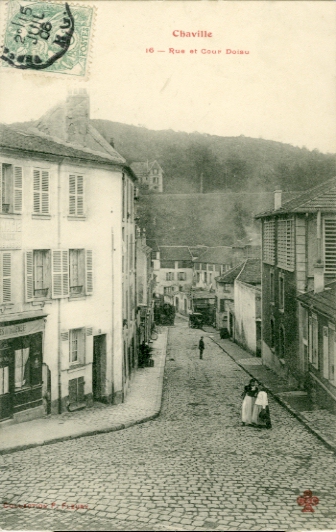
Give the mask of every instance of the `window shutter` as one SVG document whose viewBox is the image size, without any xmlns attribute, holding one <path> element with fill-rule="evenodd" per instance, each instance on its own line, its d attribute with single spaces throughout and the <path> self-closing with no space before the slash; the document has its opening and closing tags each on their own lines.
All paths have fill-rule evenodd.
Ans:
<svg viewBox="0 0 336 532">
<path fill-rule="evenodd" d="M 325 272 L 326 276 L 335 276 L 336 272 L 336 219 L 326 219 L 324 223 L 324 238 Z"/>
<path fill-rule="evenodd" d="M 70 379 L 68 383 L 69 399 L 69 403 L 76 403 L 77 401 L 77 379 Z"/>
<path fill-rule="evenodd" d="M 0 163 L 0 214 L 2 211 L 2 163 Z"/>
<path fill-rule="evenodd" d="M 41 175 L 41 171 L 38 169 L 34 169 L 33 172 L 33 212 L 36 213 L 40 213 L 40 189 Z"/>
<path fill-rule="evenodd" d="M 76 176 L 74 175 L 70 175 L 69 178 L 69 214 L 71 215 L 75 215 L 76 213 Z"/>
<path fill-rule="evenodd" d="M 88 295 L 93 293 L 93 254 L 92 250 L 86 250 L 86 294 Z"/>
<path fill-rule="evenodd" d="M 20 212 L 22 212 L 22 196 L 23 178 L 23 174 L 22 167 L 19 167 L 15 166 L 14 169 L 14 211 L 15 213 Z"/>
<path fill-rule="evenodd" d="M 84 183 L 83 176 L 77 176 L 77 215 L 83 215 L 84 213 Z"/>
<path fill-rule="evenodd" d="M 324 326 L 323 329 L 323 377 L 327 379 L 329 378 L 329 332 L 328 327 Z"/>
<path fill-rule="evenodd" d="M 68 250 L 52 250 L 52 297 L 55 298 L 67 297 L 69 294 L 69 257 Z"/>
<path fill-rule="evenodd" d="M 62 293 L 63 297 L 67 297 L 69 294 L 69 254 L 68 250 L 64 250 L 63 252 L 62 250 Z"/>
<path fill-rule="evenodd" d="M 26 251 L 25 254 L 25 297 L 26 301 L 30 301 L 33 299 L 34 295 L 33 278 L 33 251 Z"/>
<path fill-rule="evenodd" d="M 44 215 L 49 213 L 49 171 L 43 170 L 42 169 L 41 190 L 41 211 Z"/>
<path fill-rule="evenodd" d="M 78 383 L 78 393 L 77 398 L 78 402 L 84 402 L 85 398 L 85 384 L 84 377 L 82 376 L 77 379 Z"/>
<path fill-rule="evenodd" d="M 2 303 L 10 302 L 12 298 L 11 289 L 11 252 L 3 252 L 2 255 Z"/>
</svg>

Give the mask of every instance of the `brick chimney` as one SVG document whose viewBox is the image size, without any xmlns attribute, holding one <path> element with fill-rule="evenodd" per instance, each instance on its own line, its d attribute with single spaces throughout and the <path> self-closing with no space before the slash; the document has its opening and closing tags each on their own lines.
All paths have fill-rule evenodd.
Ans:
<svg viewBox="0 0 336 532">
<path fill-rule="evenodd" d="M 66 103 L 66 122 L 67 140 L 68 142 L 86 147 L 86 137 L 88 130 L 90 115 L 90 103 L 89 96 L 86 91 L 86 89 L 75 89 L 70 91 L 69 91 Z"/>
<path fill-rule="evenodd" d="M 274 193 L 274 210 L 277 210 L 281 208 L 282 204 L 282 191 L 279 186 L 276 186 Z"/>
</svg>

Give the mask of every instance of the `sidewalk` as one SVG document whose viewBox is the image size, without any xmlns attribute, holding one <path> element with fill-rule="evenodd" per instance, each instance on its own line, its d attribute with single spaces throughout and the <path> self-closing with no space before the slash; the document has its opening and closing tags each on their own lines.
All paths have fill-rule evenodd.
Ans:
<svg viewBox="0 0 336 532">
<path fill-rule="evenodd" d="M 262 360 L 252 355 L 230 340 L 226 339 L 220 339 L 219 332 L 214 329 L 208 327 L 203 329 L 215 343 L 220 347 L 243 369 L 252 377 L 263 384 L 267 392 L 271 395 L 294 416 L 303 423 L 310 432 L 314 434 L 330 449 L 336 453 L 336 416 L 325 409 L 320 408 L 312 404 L 306 392 L 291 387 L 282 379 L 271 370 L 262 364 Z"/>
<path fill-rule="evenodd" d="M 33 447 L 101 433 L 111 432 L 127 428 L 133 425 L 151 420 L 159 415 L 161 408 L 163 381 L 168 333 L 169 328 L 165 328 L 159 335 L 158 339 L 152 343 L 153 351 L 154 367 L 137 369 L 124 403 L 117 405 L 106 405 L 102 403 L 95 403 L 93 407 L 76 412 L 53 415 L 22 423 L 0 426 L 0 455 Z"/>
</svg>

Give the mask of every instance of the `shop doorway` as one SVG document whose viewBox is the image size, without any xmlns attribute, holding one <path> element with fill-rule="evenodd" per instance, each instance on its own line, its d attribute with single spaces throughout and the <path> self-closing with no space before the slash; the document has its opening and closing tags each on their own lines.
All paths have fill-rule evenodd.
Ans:
<svg viewBox="0 0 336 532">
<path fill-rule="evenodd" d="M 100 335 L 94 336 L 93 347 L 93 354 L 92 377 L 92 388 L 93 400 L 98 401 L 102 400 L 103 392 L 103 372 L 105 367 L 106 359 L 106 335 Z"/>
<path fill-rule="evenodd" d="M 5 341 L 1 341 L 0 344 L 0 421 L 11 418 L 13 414 L 12 393 L 13 389 L 14 375 L 14 367 L 13 360 L 12 351 L 11 347 L 9 343 Z"/>
</svg>

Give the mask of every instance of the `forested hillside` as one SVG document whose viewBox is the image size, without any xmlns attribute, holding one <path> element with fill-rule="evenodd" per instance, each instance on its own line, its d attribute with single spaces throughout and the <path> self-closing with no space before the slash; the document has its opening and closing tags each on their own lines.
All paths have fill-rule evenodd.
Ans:
<svg viewBox="0 0 336 532">
<path fill-rule="evenodd" d="M 336 168 L 336 154 L 323 154 L 316 150 L 312 151 L 273 141 L 243 137 L 224 137 L 195 133 L 190 134 L 169 130 L 155 131 L 144 128 L 103 120 L 92 120 L 91 122 L 108 141 L 113 140 L 115 147 L 129 162 L 157 159 L 165 172 L 164 185 L 164 193 L 185 193 L 200 192 L 201 175 L 203 174 L 203 192 L 226 191 L 272 191 L 275 185 L 281 185 L 283 190 L 304 190 L 334 176 Z"/>
</svg>

